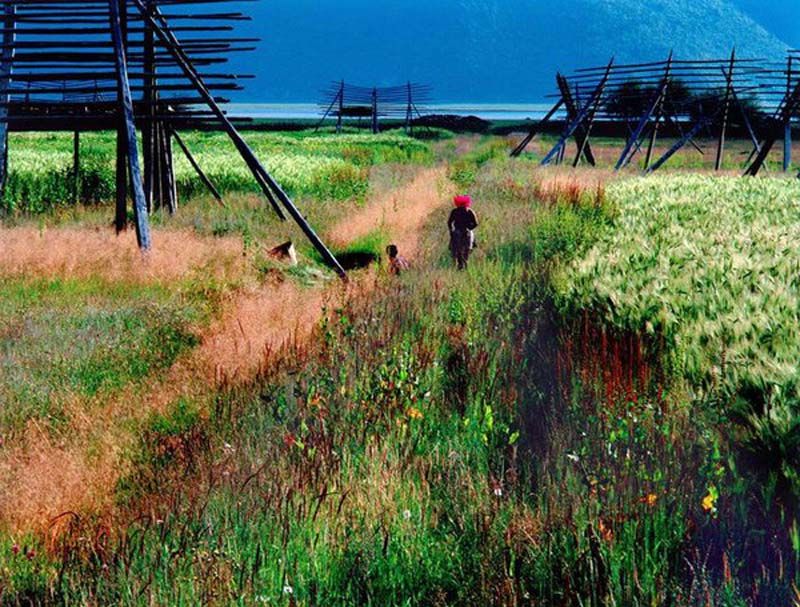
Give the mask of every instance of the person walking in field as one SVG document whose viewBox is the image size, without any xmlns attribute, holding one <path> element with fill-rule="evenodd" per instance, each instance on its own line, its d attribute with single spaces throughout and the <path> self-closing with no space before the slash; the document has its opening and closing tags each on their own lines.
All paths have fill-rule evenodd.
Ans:
<svg viewBox="0 0 800 607">
<path fill-rule="evenodd" d="M 448 222 L 448 226 L 450 234 L 450 250 L 459 270 L 466 269 L 471 252 L 475 246 L 474 231 L 478 226 L 477 218 L 471 207 L 473 202 L 469 196 L 455 196 L 454 201 L 455 207 L 451 213 Z"/>
<path fill-rule="evenodd" d="M 388 258 L 388 270 L 390 275 L 398 276 L 406 271 L 410 268 L 410 264 L 408 262 L 403 256 L 399 255 L 399 251 L 397 246 L 391 243 L 386 250 Z"/>
</svg>

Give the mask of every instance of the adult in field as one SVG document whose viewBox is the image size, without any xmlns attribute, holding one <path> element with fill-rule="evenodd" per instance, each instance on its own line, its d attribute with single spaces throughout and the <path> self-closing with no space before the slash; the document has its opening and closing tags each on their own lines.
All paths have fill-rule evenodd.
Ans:
<svg viewBox="0 0 800 607">
<path fill-rule="evenodd" d="M 477 218 L 471 207 L 473 202 L 469 196 L 455 196 L 454 201 L 455 207 L 451 213 L 448 222 L 448 226 L 450 234 L 450 250 L 459 270 L 463 270 L 467 267 L 470 255 L 475 245 L 474 231 L 478 226 Z"/>
</svg>

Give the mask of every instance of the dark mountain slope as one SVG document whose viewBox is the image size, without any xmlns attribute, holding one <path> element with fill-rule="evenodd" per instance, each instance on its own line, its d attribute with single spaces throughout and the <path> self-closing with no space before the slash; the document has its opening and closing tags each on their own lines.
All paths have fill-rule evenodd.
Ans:
<svg viewBox="0 0 800 607">
<path fill-rule="evenodd" d="M 437 98 L 445 101 L 504 102 L 540 100 L 553 89 L 554 72 L 588 64 L 604 63 L 614 54 L 618 61 L 637 61 L 665 57 L 671 48 L 680 56 L 702 57 L 727 56 L 734 44 L 742 55 L 781 58 L 787 46 L 736 6 L 753 10 L 749 0 L 458 0 L 343 0 L 338 2 L 313 0 L 267 0 L 242 7 L 256 18 L 246 29 L 265 38 L 258 56 L 244 59 L 242 65 L 259 76 L 243 98 L 253 101 L 312 101 L 328 81 L 341 78 L 364 84 L 385 84 L 415 80 L 434 84 Z"/>
</svg>

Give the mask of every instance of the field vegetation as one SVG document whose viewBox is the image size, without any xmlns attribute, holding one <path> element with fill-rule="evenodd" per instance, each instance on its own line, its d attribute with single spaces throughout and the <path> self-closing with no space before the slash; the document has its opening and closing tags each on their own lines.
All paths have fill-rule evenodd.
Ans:
<svg viewBox="0 0 800 607">
<path fill-rule="evenodd" d="M 377 269 L 357 277 L 358 287 L 333 296 L 308 337 L 264 354 L 258 375 L 213 386 L 205 393 L 176 394 L 166 404 L 135 422 L 110 504 L 55 516 L 45 530 L 10 528 L 0 533 L 0 604 L 151 605 L 673 605 L 677 607 L 788 606 L 800 599 L 797 453 L 792 354 L 797 348 L 795 286 L 797 185 L 780 179 L 740 180 L 680 175 L 616 181 L 602 171 L 537 170 L 530 159 L 508 160 L 508 141 L 488 138 L 452 141 L 411 161 L 425 165 L 435 157 L 454 186 L 475 196 L 480 225 L 476 255 L 468 272 L 454 272 L 442 232 L 449 208 L 444 183 L 423 191 L 435 209 L 419 235 L 412 270 L 397 278 Z M 194 348 L 189 325 L 206 314 L 215 289 L 201 280 L 184 300 L 155 289 L 119 293 L 121 303 L 149 299 L 162 307 L 147 322 L 175 329 L 181 351 Z M 403 183 L 412 167 L 397 168 L 389 153 L 369 171 L 372 189 Z M 379 250 L 396 235 L 373 228 L 346 243 L 352 250 Z M 151 369 L 155 373 L 176 355 L 167 338 Z M 149 325 L 133 323 L 131 340 L 147 344 Z M 1 311 L 14 327 L 21 317 L 13 298 Z M 298 275 L 269 265 L 267 275 L 294 282 Z M 204 238 L 240 238 L 241 229 Z M 16 300 L 27 297 L 28 283 L 18 283 Z M 353 201 L 336 205 L 358 216 Z"/>
<path fill-rule="evenodd" d="M 429 163 L 434 159 L 429 145 L 398 132 L 388 132 L 377 137 L 349 133 L 335 137 L 310 131 L 290 134 L 250 133 L 247 140 L 276 178 L 292 195 L 322 200 L 365 199 L 369 183 L 369 167 L 390 163 Z M 10 171 L 8 189 L 3 205 L 5 213 L 37 213 L 75 203 L 76 180 L 73 164 L 73 142 L 70 133 L 13 134 L 11 141 Z M 184 136 L 185 142 L 208 177 L 222 193 L 258 192 L 258 186 L 224 133 L 189 133 Z M 106 203 L 113 200 L 115 193 L 115 134 L 103 132 L 85 135 L 81 137 L 80 170 L 77 180 L 77 200 L 88 205 Z M 180 196 L 186 198 L 204 194 L 203 186 L 188 161 L 175 145 L 176 179 Z"/>
</svg>

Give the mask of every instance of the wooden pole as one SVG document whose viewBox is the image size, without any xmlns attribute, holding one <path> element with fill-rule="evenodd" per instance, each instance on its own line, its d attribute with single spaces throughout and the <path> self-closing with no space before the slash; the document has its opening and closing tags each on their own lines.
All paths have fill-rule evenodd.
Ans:
<svg viewBox="0 0 800 607">
<path fill-rule="evenodd" d="M 653 114 L 656 110 L 661 102 L 668 86 L 668 80 L 665 79 L 661 84 L 660 88 L 656 92 L 653 99 L 628 140 L 624 149 L 616 165 L 615 170 L 620 170 L 629 163 L 632 158 L 634 153 L 638 150 L 641 144 L 639 140 Z M 672 61 L 672 52 L 669 56 L 669 61 Z"/>
<path fill-rule="evenodd" d="M 645 172 L 648 174 L 654 172 L 660 168 L 676 153 L 699 133 L 704 128 L 708 125 L 709 121 L 706 117 L 701 117 L 692 129 L 687 133 L 675 144 L 659 159 L 651 166 L 646 167 Z"/>
<path fill-rule="evenodd" d="M 119 116 L 117 123 L 116 154 L 116 172 L 115 176 L 116 184 L 115 227 L 118 234 L 127 228 L 128 171 L 126 166 L 128 153 L 126 146 L 126 126 L 124 118 L 124 111 L 120 105 Z M 117 6 L 119 10 L 119 23 L 122 49 L 127 51 L 128 38 L 127 17 L 127 10 L 123 0 L 119 0 Z M 117 0 L 110 0 L 116 3 Z"/>
<path fill-rule="evenodd" d="M 575 120 L 580 110 L 580 101 L 576 90 L 576 98 L 573 98 L 567 79 L 560 73 L 557 76 L 557 82 L 567 110 L 568 122 Z M 575 140 L 580 152 L 586 156 L 587 162 L 594 167 L 595 161 L 591 147 L 586 140 L 584 129 L 581 124 L 575 131 Z M 559 154 L 559 164 L 563 161 L 563 157 L 565 153 L 566 143 Z"/>
<path fill-rule="evenodd" d="M 655 121 L 652 130 L 645 161 L 645 170 L 649 169 L 651 162 L 653 153 L 657 139 L 659 127 L 663 116 L 664 103 L 668 96 L 672 64 L 672 54 L 671 52 L 665 68 L 664 83 L 661 96 L 658 103 L 656 109 Z"/>
<path fill-rule="evenodd" d="M 726 82 L 726 90 L 723 104 L 722 119 L 715 163 L 715 170 L 720 171 L 723 165 L 726 134 L 729 119 L 731 99 L 733 88 L 736 52 L 734 47 L 731 56 L 728 70 L 725 74 Z"/>
<path fill-rule="evenodd" d="M 120 131 L 122 136 L 120 141 L 121 151 L 126 153 L 128 161 L 128 166 L 133 189 L 134 215 L 138 245 L 143 251 L 151 248 L 151 240 L 147 209 L 138 157 L 138 146 L 134 115 L 133 103 L 128 75 L 127 59 L 124 41 L 121 10 L 125 9 L 125 0 L 109 0 L 111 32 L 115 51 L 114 55 L 117 75 L 118 101 L 120 108 L 120 119 L 125 128 Z"/>
<path fill-rule="evenodd" d="M 156 188 L 154 159 L 155 149 L 155 122 L 157 91 L 157 87 L 154 39 L 152 28 L 149 23 L 144 23 L 143 47 L 143 82 L 144 90 L 143 97 L 145 108 L 145 118 L 142 129 L 142 136 L 144 171 L 144 187 L 147 210 L 152 213 Z M 146 0 L 146 9 L 150 12 L 154 0 Z"/>
<path fill-rule="evenodd" d="M 574 119 L 568 125 L 559 141 L 556 145 L 545 157 L 541 162 L 542 167 L 548 165 L 554 158 L 563 154 L 563 149 L 566 143 L 581 126 L 586 118 L 601 98 L 613 60 L 609 64 L 609 69 L 606 73 L 606 77 L 601 81 L 595 89 L 589 100 Z"/>
<path fill-rule="evenodd" d="M 406 133 L 410 135 L 412 132 L 412 110 L 413 106 L 412 87 L 410 82 L 408 82 L 407 87 L 407 101 L 406 122 L 405 127 Z"/>
<path fill-rule="evenodd" d="M 535 124 L 531 129 L 528 134 L 512 152 L 510 157 L 519 157 L 539 132 L 552 118 L 562 106 L 564 102 L 563 96 L 546 115 L 543 119 Z"/>
<path fill-rule="evenodd" d="M 177 213 L 179 204 L 178 194 L 175 173 L 172 140 L 169 133 L 169 128 L 165 125 L 164 134 L 169 183 L 170 187 L 170 195 L 171 205 L 170 212 L 173 214 Z"/>
<path fill-rule="evenodd" d="M 374 88 L 372 94 L 372 130 L 373 134 L 379 134 L 378 109 L 378 95 L 377 88 Z"/>
<path fill-rule="evenodd" d="M 599 87 L 599 90 L 593 102 L 591 100 L 592 107 L 587 119 L 587 125 L 578 143 L 578 150 L 573 163 L 573 167 L 577 167 L 581 157 L 585 154 L 589 163 L 593 166 L 596 165 L 594 157 L 589 144 L 589 140 L 598 108 L 602 100 L 606 85 L 611 74 L 611 70 L 613 65 L 613 59 L 608 65 L 607 69 Z"/>
<path fill-rule="evenodd" d="M 80 202 L 81 187 L 80 168 L 80 131 L 76 130 L 73 135 L 73 172 L 74 186 L 73 197 L 76 204 Z"/>
<path fill-rule="evenodd" d="M 3 48 L 0 63 L 0 86 L 5 92 L 0 99 L 0 200 L 4 197 L 8 176 L 9 134 L 9 105 L 11 98 L 9 91 L 13 73 L 13 66 L 15 53 L 16 25 L 16 3 L 10 2 L 5 4 L 3 19 L 4 30 L 2 38 Z"/>
<path fill-rule="evenodd" d="M 784 136 L 783 171 L 788 173 L 792 160 L 792 126 L 791 122 L 792 118 L 792 114 L 789 114 L 784 126 Z M 791 94 L 793 70 L 793 58 L 790 54 L 787 64 L 787 100 Z"/>
<path fill-rule="evenodd" d="M 224 206 L 224 202 L 222 197 L 218 190 L 204 172 L 190 151 L 188 147 L 179 135 L 177 131 L 173 130 L 169 131 L 188 161 L 195 171 L 201 181 L 217 201 Z"/>
<path fill-rule="evenodd" d="M 339 115 L 338 115 L 336 131 L 338 135 L 342 132 L 345 101 L 344 99 L 345 91 L 345 83 L 346 82 L 342 81 L 340 86 L 339 99 Z"/>
<path fill-rule="evenodd" d="M 206 87 L 202 78 L 191 63 L 177 40 L 167 27 L 161 27 L 167 25 L 157 8 L 154 15 L 147 15 L 141 0 L 131 0 L 145 19 L 151 23 L 155 34 L 162 42 L 177 64 L 192 83 L 209 108 L 219 121 L 233 142 L 266 193 L 272 190 L 315 248 L 319 251 L 323 258 L 344 280 L 348 275 L 335 257 L 325 245 L 288 196 L 261 164 L 253 152 L 235 128 Z"/>
</svg>

